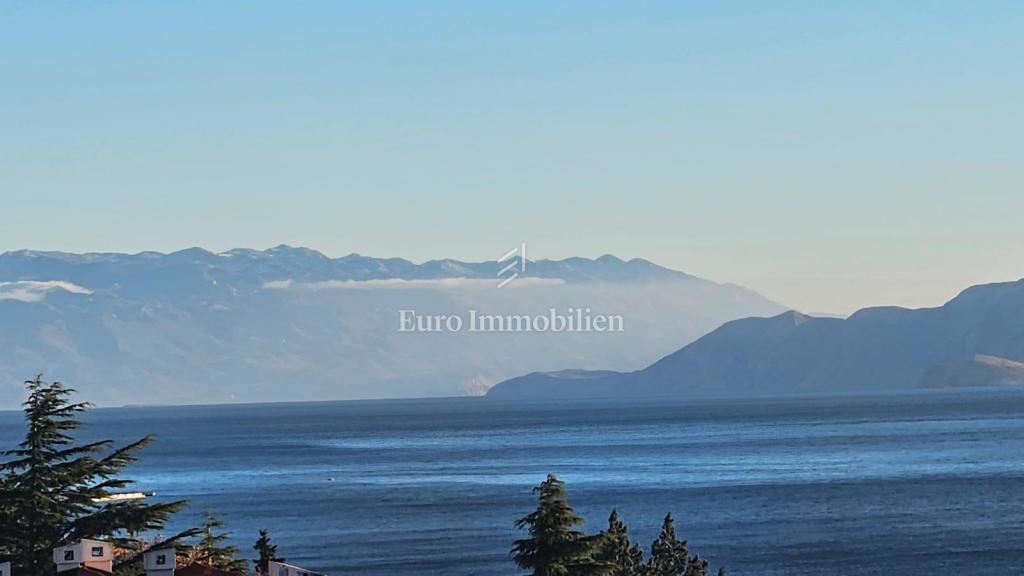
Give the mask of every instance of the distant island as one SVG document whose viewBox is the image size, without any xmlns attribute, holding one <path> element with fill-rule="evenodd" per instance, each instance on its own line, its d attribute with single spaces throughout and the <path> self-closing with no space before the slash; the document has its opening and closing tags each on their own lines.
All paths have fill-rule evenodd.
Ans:
<svg viewBox="0 0 1024 576">
<path fill-rule="evenodd" d="M 504 381 L 488 391 L 491 398 L 538 398 L 751 397 L 812 394 L 841 394 L 946 387 L 1024 385 L 1024 280 L 970 287 L 941 307 L 921 309 L 882 307 L 862 309 L 846 319 L 813 317 L 790 311 L 768 318 L 748 318 L 732 321 L 641 370 L 629 372 L 573 370 L 537 372 Z"/>
</svg>

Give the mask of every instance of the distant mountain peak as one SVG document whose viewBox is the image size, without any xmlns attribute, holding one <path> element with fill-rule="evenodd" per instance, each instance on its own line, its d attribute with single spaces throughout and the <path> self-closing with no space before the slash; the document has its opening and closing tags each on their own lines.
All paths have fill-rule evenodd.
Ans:
<svg viewBox="0 0 1024 576">
<path fill-rule="evenodd" d="M 234 248 L 220 253 L 221 256 L 234 257 L 238 256 L 253 257 L 264 256 L 266 252 L 248 248 Z"/>
<path fill-rule="evenodd" d="M 812 317 L 804 314 L 795 310 L 789 310 L 775 317 L 776 318 L 792 324 L 796 326 L 802 325 L 812 319 Z"/>
<path fill-rule="evenodd" d="M 493 397 L 515 397 L 660 396 L 707 397 L 711 396 L 756 397 L 801 394 L 837 394 L 910 389 L 925 386 L 1024 385 L 1024 281 L 1016 281 L 972 286 L 941 307 L 916 309 L 877 307 L 862 309 L 845 319 L 813 317 L 792 310 L 767 318 L 745 318 L 731 321 L 639 371 L 628 373 L 588 372 L 569 380 L 556 373 L 536 373 L 499 383 L 488 392 Z"/>
<path fill-rule="evenodd" d="M 182 249 L 165 255 L 168 257 L 201 257 L 203 258 L 215 256 L 212 252 L 200 247 L 191 247 Z"/>
</svg>

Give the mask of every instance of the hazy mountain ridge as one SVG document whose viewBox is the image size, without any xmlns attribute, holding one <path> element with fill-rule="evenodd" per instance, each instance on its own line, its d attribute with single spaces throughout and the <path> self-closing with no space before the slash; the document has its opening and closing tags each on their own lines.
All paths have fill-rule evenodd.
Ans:
<svg viewBox="0 0 1024 576">
<path fill-rule="evenodd" d="M 235 249 L 216 254 L 200 248 L 190 248 L 170 253 L 144 252 L 133 254 L 111 253 L 75 253 L 23 250 L 0 253 L 0 281 L 61 279 L 94 289 L 115 286 L 119 280 L 138 276 L 140 272 L 155 273 L 191 270 L 209 281 L 225 275 L 233 276 L 246 286 L 257 287 L 268 281 L 287 279 L 296 281 L 467 278 L 491 279 L 496 277 L 497 265 L 496 261 L 468 262 L 450 259 L 432 260 L 419 264 L 400 258 L 374 258 L 353 253 L 333 259 L 313 249 L 281 245 L 267 250 Z M 614 281 L 688 280 L 698 282 L 708 281 L 637 258 L 625 261 L 610 254 L 594 259 L 576 257 L 559 260 L 531 260 L 522 277 L 559 278 L 567 282 Z"/>
<path fill-rule="evenodd" d="M 1024 384 L 1024 371 L 1019 361 L 1024 360 L 1024 280 L 970 287 L 941 307 L 921 309 L 879 307 L 860 310 L 847 319 L 810 317 L 791 311 L 769 318 L 751 318 L 732 321 L 641 370 L 627 373 L 575 373 L 571 380 L 558 373 L 535 373 L 506 381 L 491 389 L 489 395 L 496 397 L 558 396 L 563 397 L 616 396 L 734 396 L 749 397 L 786 394 L 834 394 L 909 389 L 918 387 Z"/>
<path fill-rule="evenodd" d="M 755 314 L 774 314 L 784 308 L 745 288 L 708 281 L 637 259 L 626 261 L 611 256 L 530 262 L 523 279 L 497 291 L 497 263 L 435 260 L 418 264 L 399 258 L 373 258 L 354 254 L 334 259 L 314 250 L 280 246 L 267 250 L 234 249 L 218 255 L 196 247 L 172 253 L 76 254 L 22 250 L 0 254 L 0 406 L 11 407 L 21 399 L 20 381 L 39 371 L 72 384 L 102 404 L 332 399 L 481 393 L 495 383 L 525 370 L 549 370 L 567 362 L 585 367 L 637 368 L 730 319 Z M 627 332 L 620 334 L 410 334 L 396 332 L 399 308 L 434 314 L 461 313 L 470 308 L 493 313 L 533 313 L 582 305 L 627 317 Z M 533 282 L 528 279 L 551 279 L 557 284 Z"/>
</svg>

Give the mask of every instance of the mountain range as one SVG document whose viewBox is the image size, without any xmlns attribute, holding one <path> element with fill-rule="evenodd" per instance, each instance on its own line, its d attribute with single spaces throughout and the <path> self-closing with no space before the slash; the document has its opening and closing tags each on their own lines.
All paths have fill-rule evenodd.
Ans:
<svg viewBox="0 0 1024 576">
<path fill-rule="evenodd" d="M 882 307 L 863 309 L 846 318 L 811 317 L 792 311 L 766 318 L 748 318 L 732 321 L 642 369 L 630 372 L 573 370 L 531 373 L 493 386 L 488 395 L 495 398 L 694 397 L 750 397 L 788 395 L 864 393 L 934 387 L 1024 385 L 1024 280 L 970 287 L 941 307 L 921 309 Z"/>
<path fill-rule="evenodd" d="M 587 368 L 606 367 L 622 371 L 634 370 L 735 318 L 776 315 L 786 308 L 743 287 L 713 282 L 637 259 L 625 261 L 613 256 L 530 261 L 521 278 L 498 290 L 498 263 L 434 260 L 418 264 L 399 258 L 375 258 L 354 254 L 334 259 L 314 250 L 283 245 L 267 250 L 236 249 L 218 254 L 196 247 L 171 253 L 72 253 L 23 250 L 0 254 L 0 408 L 14 408 L 23 396 L 21 381 L 38 373 L 63 381 L 101 405 L 311 400 L 481 394 L 495 383 L 524 372 L 550 370 L 569 364 Z M 573 307 L 588 307 L 596 313 L 622 315 L 626 329 L 617 333 L 405 333 L 398 330 L 400 310 L 413 310 L 418 314 L 464 314 L 471 309 L 493 314 L 538 314 Z"/>
</svg>

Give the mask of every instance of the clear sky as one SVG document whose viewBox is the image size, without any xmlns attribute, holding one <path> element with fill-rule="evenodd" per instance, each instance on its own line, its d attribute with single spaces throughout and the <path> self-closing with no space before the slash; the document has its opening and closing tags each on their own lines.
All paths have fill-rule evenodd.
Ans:
<svg viewBox="0 0 1024 576">
<path fill-rule="evenodd" d="M 643 258 L 715 280 L 741 283 L 806 312 L 843 312 L 870 304 L 936 305 L 969 284 L 1024 277 L 1024 2 L 373 2 L 3 2 L 0 8 L 0 250 L 25 248 L 83 251 L 125 251 L 306 245 L 335 256 L 351 253 L 411 258 L 494 259 L 525 239 L 535 258 L 611 254 Z"/>
</svg>

